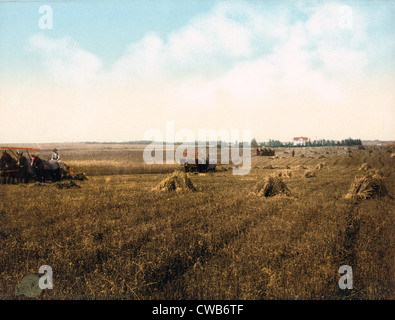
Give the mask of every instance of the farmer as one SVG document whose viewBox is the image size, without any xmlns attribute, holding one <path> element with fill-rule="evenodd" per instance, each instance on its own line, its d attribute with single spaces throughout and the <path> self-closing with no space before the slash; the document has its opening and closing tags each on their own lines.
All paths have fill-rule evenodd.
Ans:
<svg viewBox="0 0 395 320">
<path fill-rule="evenodd" d="M 57 148 L 53 149 L 53 153 L 51 159 L 52 160 L 59 161 L 60 159 L 60 157 L 57 149 L 55 149 Z"/>
<path fill-rule="evenodd" d="M 296 151 L 292 150 L 292 157 L 294 157 L 295 153 L 295 152 Z"/>
</svg>

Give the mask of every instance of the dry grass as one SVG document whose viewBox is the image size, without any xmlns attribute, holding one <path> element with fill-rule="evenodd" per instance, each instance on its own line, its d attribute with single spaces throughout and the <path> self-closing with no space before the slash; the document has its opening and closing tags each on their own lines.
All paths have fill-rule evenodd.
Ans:
<svg viewBox="0 0 395 320">
<path fill-rule="evenodd" d="M 314 172 L 312 171 L 307 171 L 304 173 L 304 177 L 307 178 L 312 178 L 316 176 Z"/>
<path fill-rule="evenodd" d="M 315 179 L 304 179 L 304 170 L 294 170 L 292 176 L 286 179 L 286 186 L 296 196 L 246 197 L 258 181 L 265 181 L 273 171 L 261 169 L 270 164 L 276 168 L 293 167 L 315 168 L 319 163 L 318 159 L 293 157 L 289 154 L 279 158 L 253 157 L 253 169 L 248 176 L 233 176 L 231 170 L 209 174 L 192 176 L 194 186 L 199 187 L 199 192 L 151 192 L 152 188 L 168 177 L 167 167 L 161 173 L 118 174 L 122 170 L 126 170 L 129 162 L 124 160 L 129 155 L 134 156 L 136 166 L 143 165 L 137 152 L 129 145 L 126 151 L 116 145 L 111 149 L 95 146 L 86 150 L 78 145 L 74 151 L 69 144 L 62 154 L 66 163 L 76 161 L 74 172 L 86 172 L 89 180 L 75 181 L 81 188 L 57 188 L 55 183 L 32 183 L 28 185 L 0 185 L 0 299 L 28 299 L 23 296 L 14 296 L 15 287 L 27 274 L 37 274 L 40 266 L 46 264 L 52 266 L 54 278 L 54 290 L 45 290 L 38 299 L 104 299 L 109 296 L 115 299 L 364 299 L 394 299 L 394 271 L 395 234 L 394 201 L 389 197 L 376 197 L 366 201 L 353 201 L 344 197 L 362 163 L 368 163 L 375 171 L 380 170 L 384 175 L 381 182 L 386 186 L 388 193 L 393 195 L 395 188 L 393 160 L 385 150 L 375 149 L 370 153 L 366 150 L 353 149 L 353 157 L 348 158 L 344 148 L 303 148 L 303 154 L 326 154 L 327 169 L 320 171 Z M 339 267 L 344 264 L 352 265 L 354 277 L 354 290 L 341 291 L 338 286 Z M 91 152 L 95 161 L 114 161 L 98 163 L 92 172 L 88 173 L 90 158 L 84 159 Z M 122 163 L 121 168 L 111 168 L 114 163 Z"/>
<path fill-rule="evenodd" d="M 315 170 L 321 170 L 326 167 L 326 164 L 321 162 L 321 163 L 318 164 L 315 168 Z"/>
<path fill-rule="evenodd" d="M 363 163 L 359 169 L 359 170 L 364 171 L 370 170 L 371 168 L 371 166 L 369 164 L 365 163 Z"/>
<path fill-rule="evenodd" d="M 278 177 L 287 178 L 291 178 L 293 175 L 292 171 L 290 170 L 282 170 L 278 171 L 275 175 Z"/>
</svg>

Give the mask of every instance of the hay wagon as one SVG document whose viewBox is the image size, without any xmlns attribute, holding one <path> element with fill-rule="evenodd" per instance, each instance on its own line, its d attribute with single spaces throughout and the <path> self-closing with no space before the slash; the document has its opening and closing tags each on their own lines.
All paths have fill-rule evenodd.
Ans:
<svg viewBox="0 0 395 320">
<path fill-rule="evenodd" d="M 275 154 L 275 150 L 267 147 L 260 147 L 262 148 L 257 148 L 257 156 L 274 156 Z"/>
<path fill-rule="evenodd" d="M 197 172 L 201 173 L 206 172 L 214 172 L 216 169 L 216 164 L 202 163 L 190 163 L 186 162 L 184 165 L 185 172 Z"/>
<path fill-rule="evenodd" d="M 201 173 L 206 172 L 212 172 L 216 171 L 216 164 L 214 163 L 209 163 L 209 159 L 206 160 L 205 163 L 199 163 L 198 154 L 194 152 L 195 158 L 191 161 L 190 159 L 183 164 L 182 164 L 184 168 L 185 172 L 197 172 Z M 186 156 L 185 152 L 183 156 Z"/>
</svg>

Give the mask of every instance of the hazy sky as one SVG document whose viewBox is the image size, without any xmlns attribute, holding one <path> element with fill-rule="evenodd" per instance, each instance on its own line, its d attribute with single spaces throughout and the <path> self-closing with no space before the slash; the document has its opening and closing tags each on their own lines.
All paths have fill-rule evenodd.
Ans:
<svg viewBox="0 0 395 320">
<path fill-rule="evenodd" d="M 259 142 L 274 139 L 289 141 L 295 136 L 330 139 L 353 138 L 395 140 L 394 124 L 395 91 L 395 1 L 345 1 L 339 2 L 309 1 L 213 1 L 206 0 L 115 1 L 0 2 L 0 103 L 1 119 L 0 142 L 128 141 L 142 139 L 147 129 L 156 128 L 164 133 L 166 121 L 173 121 L 176 129 L 250 129 Z M 47 12 L 38 13 L 41 5 L 51 5 L 53 29 L 41 29 L 39 22 Z"/>
</svg>

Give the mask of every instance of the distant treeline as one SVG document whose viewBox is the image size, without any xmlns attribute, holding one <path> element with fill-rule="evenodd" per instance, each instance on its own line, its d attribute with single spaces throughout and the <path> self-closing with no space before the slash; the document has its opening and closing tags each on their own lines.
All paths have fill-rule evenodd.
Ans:
<svg viewBox="0 0 395 320">
<path fill-rule="evenodd" d="M 133 141 L 115 142 L 104 142 L 88 141 L 82 143 L 89 144 L 139 144 L 143 145 L 148 144 L 150 144 L 154 141 L 149 141 L 142 140 L 138 141 Z"/>
<path fill-rule="evenodd" d="M 277 147 L 310 147 L 333 146 L 349 146 L 362 145 L 362 143 L 361 139 L 355 139 L 349 138 L 339 141 L 322 139 L 318 140 L 309 141 L 304 145 L 295 145 L 291 142 L 286 142 L 284 143 L 278 140 L 273 140 L 269 139 L 269 140 L 270 141 L 261 143 L 258 145 L 255 139 L 252 140 L 251 145 L 254 146 Z"/>
<path fill-rule="evenodd" d="M 251 142 L 251 147 L 259 147 L 263 146 L 268 147 L 304 147 L 302 146 L 310 147 L 333 146 L 349 146 L 362 145 L 361 139 L 354 139 L 350 138 L 339 141 L 322 139 L 318 140 L 309 141 L 304 145 L 295 145 L 291 142 L 283 142 L 276 140 L 269 139 L 269 141 L 258 144 L 255 138 Z M 166 142 L 157 142 L 146 140 L 140 140 L 136 141 L 114 142 L 102 142 L 88 141 L 83 143 L 88 144 L 129 144 L 146 145 L 154 143 L 157 144 L 166 144 Z M 243 147 L 243 143 L 233 143 L 221 141 L 217 141 L 217 148 L 228 147 L 237 144 L 241 147 Z M 198 145 L 198 141 L 193 142 L 183 142 L 186 144 L 193 144 Z M 212 141 L 207 144 L 211 145 L 215 145 L 215 141 Z M 182 142 L 175 142 L 174 145 L 178 145 L 182 144 Z"/>
</svg>

